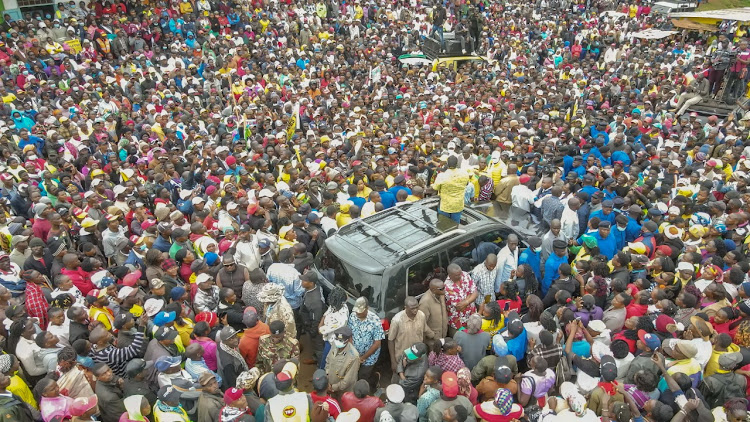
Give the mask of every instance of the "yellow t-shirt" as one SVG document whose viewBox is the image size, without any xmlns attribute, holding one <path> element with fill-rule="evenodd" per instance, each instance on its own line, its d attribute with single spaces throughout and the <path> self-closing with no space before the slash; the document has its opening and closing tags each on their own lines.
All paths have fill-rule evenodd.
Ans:
<svg viewBox="0 0 750 422">
<path fill-rule="evenodd" d="M 18 396 L 25 402 L 31 406 L 35 409 L 38 409 L 38 405 L 29 387 L 25 382 L 19 375 L 15 374 L 10 379 L 10 384 L 6 390 Z"/>
</svg>

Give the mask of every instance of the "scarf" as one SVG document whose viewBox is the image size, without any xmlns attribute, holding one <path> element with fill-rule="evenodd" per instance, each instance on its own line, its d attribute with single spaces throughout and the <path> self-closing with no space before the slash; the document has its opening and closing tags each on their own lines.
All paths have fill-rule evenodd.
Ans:
<svg viewBox="0 0 750 422">
<path fill-rule="evenodd" d="M 163 400 L 157 400 L 156 405 L 156 406 L 159 410 L 163 412 L 170 413 L 183 414 L 183 413 L 179 405 L 177 406 L 170 406 L 162 401 Z"/>
<path fill-rule="evenodd" d="M 239 418 L 247 413 L 247 409 L 241 409 L 229 406 L 224 406 L 221 411 L 219 422 L 231 422 L 239 419 Z"/>
<path fill-rule="evenodd" d="M 249 369 L 245 360 L 239 352 L 235 349 L 228 347 L 225 343 L 221 342 L 220 345 L 221 349 L 236 359 L 240 362 L 242 367 L 242 371 L 246 371 Z"/>
</svg>

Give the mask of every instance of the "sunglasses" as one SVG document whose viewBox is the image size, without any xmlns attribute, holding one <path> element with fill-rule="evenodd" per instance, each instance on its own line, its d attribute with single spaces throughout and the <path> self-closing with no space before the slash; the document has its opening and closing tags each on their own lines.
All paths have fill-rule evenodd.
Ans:
<svg viewBox="0 0 750 422">
<path fill-rule="evenodd" d="M 224 267 L 230 267 L 236 265 L 236 263 L 231 263 L 227 264 L 223 264 Z"/>
</svg>

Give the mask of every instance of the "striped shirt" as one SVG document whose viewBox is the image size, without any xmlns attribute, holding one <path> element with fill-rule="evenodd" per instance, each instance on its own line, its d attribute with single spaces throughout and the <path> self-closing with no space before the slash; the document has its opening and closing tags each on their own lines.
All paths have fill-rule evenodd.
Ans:
<svg viewBox="0 0 750 422">
<path fill-rule="evenodd" d="M 144 333 L 137 332 L 132 343 L 128 347 L 120 348 L 110 345 L 100 350 L 96 350 L 92 347 L 90 356 L 95 363 L 106 363 L 117 376 L 124 377 L 125 373 L 125 368 L 129 361 L 139 356 L 139 352 L 144 341 Z"/>
</svg>

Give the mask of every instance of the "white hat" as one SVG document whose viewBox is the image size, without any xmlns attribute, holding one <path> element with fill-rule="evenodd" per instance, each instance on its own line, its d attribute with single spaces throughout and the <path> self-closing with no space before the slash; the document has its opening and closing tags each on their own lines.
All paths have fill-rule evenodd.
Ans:
<svg viewBox="0 0 750 422">
<path fill-rule="evenodd" d="M 691 264 L 688 262 L 682 261 L 678 263 L 677 268 L 678 271 L 689 271 L 693 272 L 695 271 L 695 267 Z"/>
<path fill-rule="evenodd" d="M 386 396 L 389 402 L 394 403 L 402 403 L 405 397 L 405 393 L 402 387 L 398 384 L 390 384 L 386 389 Z"/>
<path fill-rule="evenodd" d="M 94 179 L 91 184 L 92 187 L 94 187 L 100 184 L 101 182 L 102 184 L 102 180 L 100 179 Z"/>
<path fill-rule="evenodd" d="M 164 304 L 164 300 L 160 299 L 151 298 L 146 300 L 143 306 L 144 310 L 149 317 L 153 317 L 163 308 Z"/>
<path fill-rule="evenodd" d="M 120 290 L 117 295 L 118 299 L 123 300 L 125 299 L 136 290 L 135 288 L 128 286 L 123 286 Z"/>
<path fill-rule="evenodd" d="M 606 330 L 606 326 L 604 322 L 600 320 L 590 320 L 588 324 L 588 328 L 589 328 L 600 333 L 604 332 Z"/>
<path fill-rule="evenodd" d="M 336 422 L 355 422 L 360 420 L 361 415 L 359 409 L 353 408 L 348 411 L 340 413 L 336 419 Z"/>
<path fill-rule="evenodd" d="M 195 196 L 191 201 L 193 205 L 194 205 L 201 203 L 206 201 L 202 198 L 203 197 L 198 196 Z"/>
<path fill-rule="evenodd" d="M 197 276 L 195 282 L 196 284 L 200 284 L 211 280 L 211 276 L 207 274 L 203 273 Z"/>
<path fill-rule="evenodd" d="M 231 203 L 227 205 L 227 209 L 228 211 L 231 210 L 236 209 L 238 208 L 238 204 L 234 202 Z"/>
<path fill-rule="evenodd" d="M 265 189 L 261 189 L 258 195 L 259 198 L 265 198 L 263 197 L 271 198 L 273 197 L 273 193 L 270 189 L 264 188 Z"/>
<path fill-rule="evenodd" d="M 193 191 L 188 189 L 184 189 L 179 192 L 179 194 L 180 198 L 184 200 L 188 199 L 192 193 Z"/>
<path fill-rule="evenodd" d="M 114 194 L 117 196 L 126 192 L 127 190 L 125 186 L 121 185 L 116 185 L 113 189 Z"/>
</svg>

